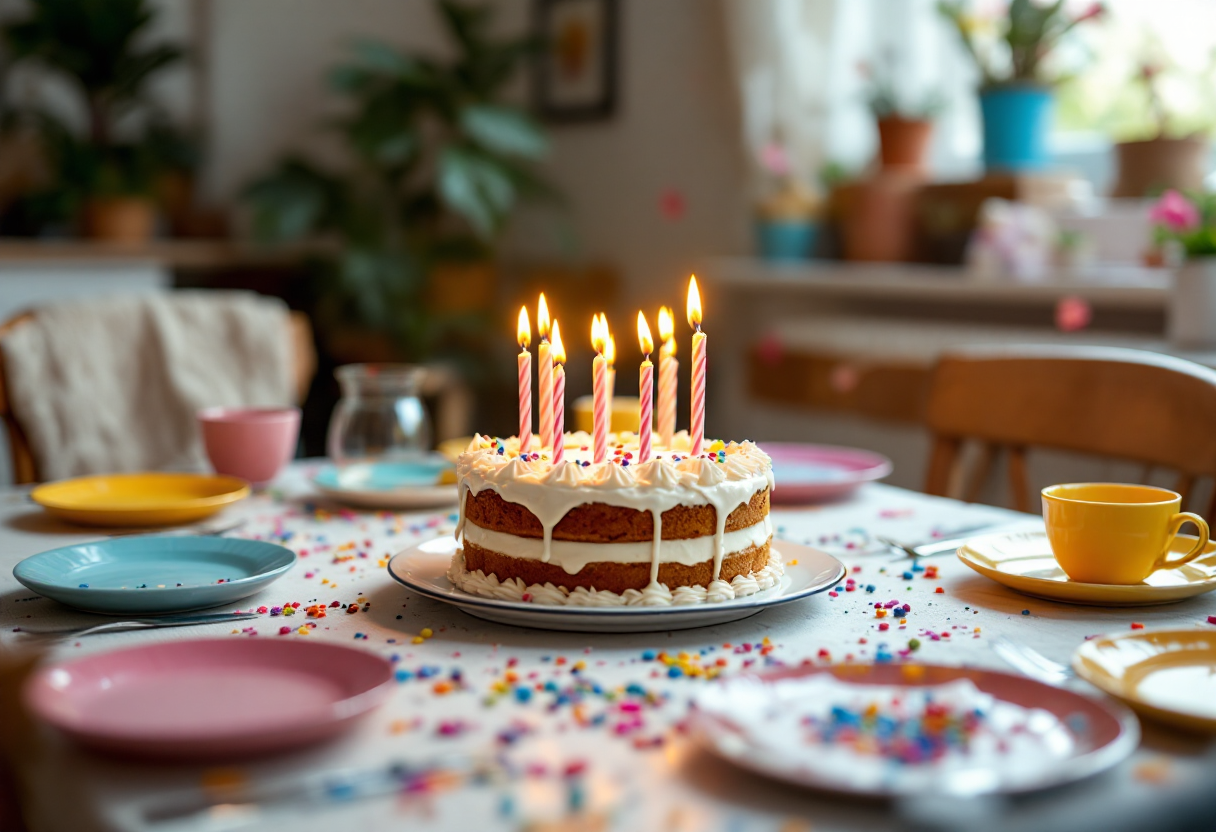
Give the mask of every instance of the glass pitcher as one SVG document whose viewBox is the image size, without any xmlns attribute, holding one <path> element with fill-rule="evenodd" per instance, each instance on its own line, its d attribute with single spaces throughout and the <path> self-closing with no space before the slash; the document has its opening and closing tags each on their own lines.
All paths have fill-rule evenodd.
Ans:
<svg viewBox="0 0 1216 832">
<path fill-rule="evenodd" d="M 341 388 L 341 397 L 335 408 L 329 427 L 327 441 L 328 456 L 338 465 L 360 462 L 385 461 L 397 462 L 415 460 L 426 455 L 432 444 L 432 430 L 430 420 L 419 394 L 427 370 L 416 366 L 400 364 L 356 364 L 338 367 L 334 372 Z"/>
</svg>

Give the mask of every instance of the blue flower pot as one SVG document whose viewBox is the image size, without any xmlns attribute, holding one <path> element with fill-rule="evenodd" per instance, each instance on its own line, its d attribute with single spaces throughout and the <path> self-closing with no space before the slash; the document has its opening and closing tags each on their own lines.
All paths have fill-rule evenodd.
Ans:
<svg viewBox="0 0 1216 832">
<path fill-rule="evenodd" d="M 756 232 L 759 251 L 762 258 L 771 261 L 791 261 L 808 259 L 814 252 L 818 237 L 818 224 L 807 220 L 763 220 L 756 221 Z"/>
<path fill-rule="evenodd" d="M 1047 143 L 1055 97 L 1050 89 L 1036 86 L 1009 86 L 992 88 L 981 92 L 980 98 L 983 126 L 983 151 L 985 167 L 990 171 L 1018 171 L 1037 170 L 1046 167 L 1050 160 Z"/>
</svg>

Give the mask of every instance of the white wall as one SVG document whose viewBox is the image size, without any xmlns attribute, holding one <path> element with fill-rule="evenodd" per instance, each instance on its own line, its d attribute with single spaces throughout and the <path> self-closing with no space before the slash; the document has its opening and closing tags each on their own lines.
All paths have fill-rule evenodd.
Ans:
<svg viewBox="0 0 1216 832">
<path fill-rule="evenodd" d="M 507 243 L 508 254 L 548 258 L 569 253 L 576 258 L 610 263 L 620 268 L 639 304 L 678 300 L 686 273 L 698 259 L 710 254 L 745 250 L 747 242 L 744 169 L 719 5 L 705 0 L 621 0 L 619 110 L 609 121 L 552 127 L 553 153 L 545 169 L 570 200 L 568 226 L 555 225 L 550 217 L 533 214 L 522 219 Z M 428 0 L 211 0 L 211 156 L 203 191 L 211 201 L 230 202 L 247 182 L 290 149 L 305 149 L 333 157 L 337 147 L 318 126 L 338 104 L 324 86 L 325 70 L 341 59 L 350 41 L 367 36 L 437 53 L 444 50 L 443 32 Z M 522 31 L 531 23 L 532 3 L 527 0 L 499 0 L 499 23 L 505 31 Z M 167 11 L 165 32 L 184 37 L 190 22 L 182 0 L 161 0 Z M 660 195 L 669 187 L 684 194 L 688 211 L 680 221 L 665 220 L 659 208 Z"/>
</svg>

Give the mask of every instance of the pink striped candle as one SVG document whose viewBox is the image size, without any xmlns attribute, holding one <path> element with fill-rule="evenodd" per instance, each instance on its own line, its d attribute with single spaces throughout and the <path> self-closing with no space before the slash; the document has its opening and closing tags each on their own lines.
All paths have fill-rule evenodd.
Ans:
<svg viewBox="0 0 1216 832">
<path fill-rule="evenodd" d="M 701 331 L 702 313 L 700 296 L 694 274 L 690 279 L 687 308 L 688 321 L 694 332 L 692 343 L 692 363 L 690 436 L 692 445 L 691 452 L 693 456 L 700 456 L 703 450 L 704 440 L 704 425 L 706 370 L 706 335 Z"/>
<path fill-rule="evenodd" d="M 517 336 L 521 351 L 518 357 L 519 417 L 519 430 L 520 454 L 528 454 L 531 444 L 531 425 L 532 421 L 531 392 L 531 355 L 529 350 L 531 335 L 531 329 L 526 307 L 521 307 L 517 329 Z"/>
<path fill-rule="evenodd" d="M 552 325 L 552 359 L 555 365 L 551 374 L 553 402 L 552 416 L 553 420 L 553 439 L 552 443 L 553 453 L 553 466 L 564 461 L 564 409 L 565 377 L 564 366 L 566 356 L 560 335 L 560 329 L 555 319 Z"/>
<path fill-rule="evenodd" d="M 542 292 L 538 305 L 538 332 L 540 339 L 538 350 L 538 392 L 539 396 L 538 403 L 541 447 L 553 447 L 553 420 L 554 412 L 553 389 L 553 361 L 551 355 L 550 332 L 550 316 L 545 298 Z"/>
<path fill-rule="evenodd" d="M 650 354 L 653 350 L 653 343 L 648 324 L 643 313 L 638 311 L 638 325 L 639 343 L 644 359 L 640 366 L 639 397 L 639 447 L 638 462 L 648 462 L 652 456 L 652 418 L 653 396 L 653 365 L 650 359 Z"/>
<path fill-rule="evenodd" d="M 658 316 L 659 335 L 662 342 L 660 349 L 659 366 L 657 426 L 661 443 L 665 448 L 670 449 L 675 430 L 677 401 L 678 371 L 679 362 L 676 358 L 676 342 L 674 336 L 674 322 L 671 310 L 664 306 L 660 310 Z"/>
<path fill-rule="evenodd" d="M 607 339 L 607 321 L 601 314 L 593 317 L 592 330 L 592 344 L 597 354 L 593 361 L 593 462 L 597 464 L 606 461 L 608 428 L 610 417 L 607 378 L 607 361 L 604 355 Z"/>
</svg>

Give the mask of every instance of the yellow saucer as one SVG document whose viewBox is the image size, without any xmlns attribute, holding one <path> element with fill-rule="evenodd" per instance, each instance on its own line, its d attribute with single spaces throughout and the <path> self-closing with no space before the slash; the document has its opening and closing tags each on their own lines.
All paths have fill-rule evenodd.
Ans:
<svg viewBox="0 0 1216 832">
<path fill-rule="evenodd" d="M 1104 606 L 1143 606 L 1175 602 L 1216 589 L 1216 542 L 1209 543 L 1204 555 L 1183 567 L 1157 571 L 1142 584 L 1130 585 L 1088 584 L 1071 581 L 1056 563 L 1045 532 L 1035 531 L 987 535 L 969 540 L 958 552 L 959 559 L 972 569 L 1014 590 L 1036 597 L 1077 604 Z M 1171 545 L 1173 552 L 1184 553 L 1194 544 L 1195 537 L 1180 534 Z"/>
<path fill-rule="evenodd" d="M 1083 644 L 1073 655 L 1072 664 L 1079 676 L 1115 698 L 1120 699 L 1141 715 L 1192 731 L 1216 732 L 1216 630 L 1158 630 L 1137 632 L 1097 638 Z"/>
<path fill-rule="evenodd" d="M 53 515 L 75 523 L 104 526 L 160 526 L 192 522 L 214 514 L 225 506 L 245 498 L 251 492 L 248 483 L 234 477 L 185 473 L 134 473 L 83 477 L 40 485 L 31 492 L 31 498 Z"/>
</svg>

